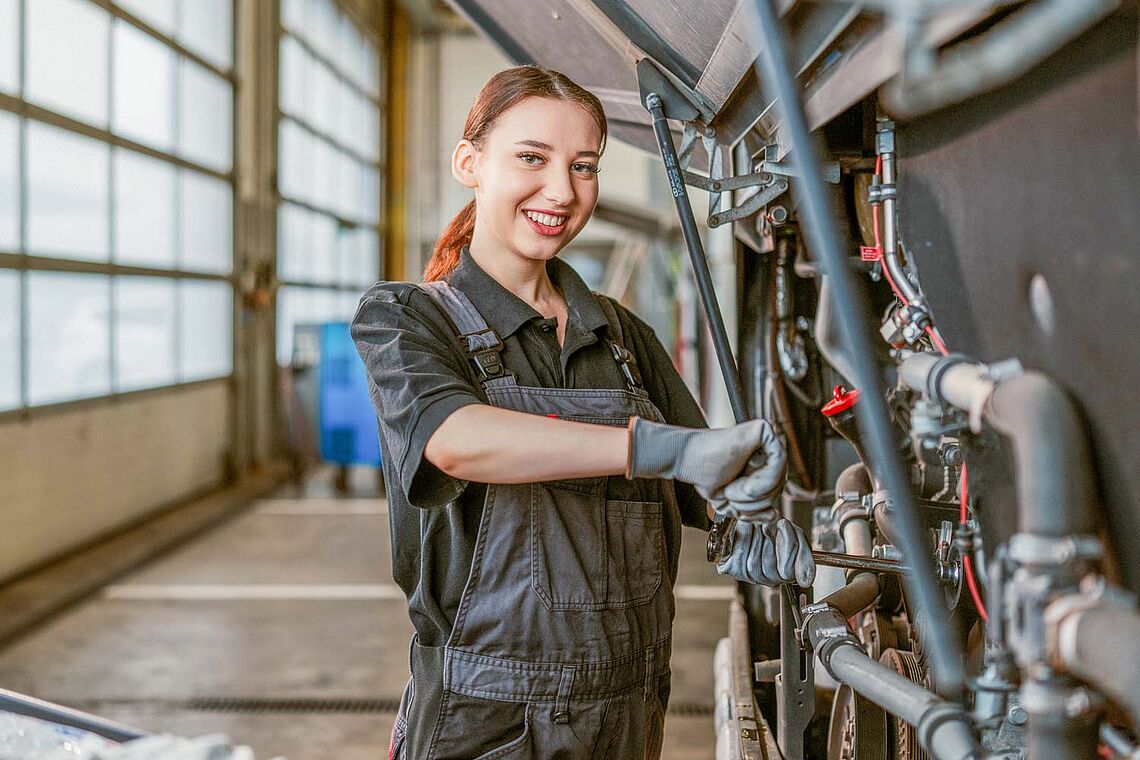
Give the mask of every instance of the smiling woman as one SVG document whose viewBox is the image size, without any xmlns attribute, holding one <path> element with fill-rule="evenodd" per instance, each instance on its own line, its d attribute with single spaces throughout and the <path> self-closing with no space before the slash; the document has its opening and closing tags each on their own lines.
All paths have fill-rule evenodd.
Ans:
<svg viewBox="0 0 1140 760">
<path fill-rule="evenodd" d="M 352 327 L 378 415 L 392 529 L 394 576 L 406 593 L 415 633 L 411 676 L 389 757 L 440 760 L 569 756 L 652 759 L 659 755 L 670 686 L 669 667 L 673 596 L 682 525 L 708 529 L 708 499 L 739 512 L 769 517 L 783 481 L 783 455 L 777 437 L 763 420 L 710 432 L 697 405 L 652 330 L 623 306 L 594 292 L 557 256 L 588 222 L 598 198 L 598 171 L 607 133 L 599 101 L 557 72 L 524 66 L 496 74 L 478 95 L 452 159 L 453 176 L 476 195 L 440 238 L 422 284 L 379 282 L 363 298 Z M 771 555 L 766 567 L 791 568 L 797 556 L 800 582 L 810 582 L 806 537 L 789 523 L 781 549 L 754 523 L 740 523 L 747 534 L 737 564 L 760 578 L 761 556 Z"/>
</svg>

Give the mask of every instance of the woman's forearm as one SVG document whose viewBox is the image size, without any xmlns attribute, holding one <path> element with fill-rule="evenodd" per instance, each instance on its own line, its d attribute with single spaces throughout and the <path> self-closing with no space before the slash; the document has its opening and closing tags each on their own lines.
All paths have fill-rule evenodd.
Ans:
<svg viewBox="0 0 1140 760">
<path fill-rule="evenodd" d="M 628 455 L 628 432 L 626 428 L 561 420 L 480 404 L 472 404 L 461 408 L 450 414 L 431 436 L 425 449 L 425 458 L 444 472 L 461 479 L 487 483 L 520 483 L 573 478 L 625 474 Z"/>
</svg>

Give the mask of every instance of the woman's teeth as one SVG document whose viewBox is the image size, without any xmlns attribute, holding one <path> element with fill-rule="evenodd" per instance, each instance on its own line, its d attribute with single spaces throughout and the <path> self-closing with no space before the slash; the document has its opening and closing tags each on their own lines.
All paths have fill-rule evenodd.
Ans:
<svg viewBox="0 0 1140 760">
<path fill-rule="evenodd" d="M 563 216 L 557 216 L 529 211 L 524 211 L 527 217 L 543 225 L 554 227 L 560 226 L 565 222 L 567 217 Z"/>
</svg>

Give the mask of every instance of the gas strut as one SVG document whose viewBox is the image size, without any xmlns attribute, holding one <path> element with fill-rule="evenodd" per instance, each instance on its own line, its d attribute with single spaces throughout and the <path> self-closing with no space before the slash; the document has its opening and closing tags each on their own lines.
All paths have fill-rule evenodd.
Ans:
<svg viewBox="0 0 1140 760">
<path fill-rule="evenodd" d="M 715 349 L 736 423 L 750 419 L 740 379 L 713 284 L 706 254 L 701 241 L 664 111 L 662 97 L 653 91 L 645 97 L 645 106 L 652 116 L 654 133 L 660 150 L 680 221 L 683 238 L 689 254 L 700 300 L 710 328 Z M 729 516 L 718 515 L 710 532 L 708 542 L 708 559 L 715 562 L 731 552 L 731 536 L 735 520 Z"/>
</svg>

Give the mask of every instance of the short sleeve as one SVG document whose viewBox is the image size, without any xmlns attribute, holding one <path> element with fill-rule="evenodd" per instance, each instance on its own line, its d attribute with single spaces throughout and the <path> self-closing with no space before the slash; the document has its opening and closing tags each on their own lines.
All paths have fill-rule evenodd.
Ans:
<svg viewBox="0 0 1140 760">
<path fill-rule="evenodd" d="M 422 509 L 442 506 L 457 498 L 467 486 L 467 482 L 447 475 L 424 457 L 424 450 L 432 434 L 449 415 L 463 406 L 482 402 L 467 372 L 464 359 L 445 319 L 422 291 L 407 283 L 378 283 L 365 294 L 352 321 L 351 334 L 367 372 L 371 397 L 390 456 L 389 471 L 395 473 L 407 502 Z"/>
<path fill-rule="evenodd" d="M 667 423 L 694 428 L 707 428 L 708 424 L 700 407 L 674 365 L 670 356 L 651 327 L 627 309 L 618 304 L 619 314 L 628 325 L 625 331 L 629 350 L 634 353 L 651 399 L 661 412 Z M 707 500 L 698 494 L 692 484 L 674 480 L 674 485 L 683 525 L 707 531 L 711 526 L 707 511 Z"/>
</svg>

